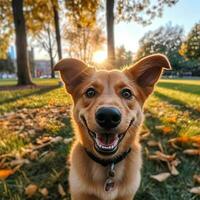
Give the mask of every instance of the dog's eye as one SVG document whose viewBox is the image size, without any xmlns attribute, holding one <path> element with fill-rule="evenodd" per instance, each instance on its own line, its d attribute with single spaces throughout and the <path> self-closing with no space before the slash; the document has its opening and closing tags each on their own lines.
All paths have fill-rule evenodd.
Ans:
<svg viewBox="0 0 200 200">
<path fill-rule="evenodd" d="M 96 94 L 96 90 L 93 88 L 88 88 L 85 94 L 88 98 L 91 98 L 95 96 Z"/>
<path fill-rule="evenodd" d="M 130 89 L 126 88 L 124 89 L 122 89 L 121 92 L 121 96 L 126 99 L 131 99 L 133 95 Z"/>
</svg>

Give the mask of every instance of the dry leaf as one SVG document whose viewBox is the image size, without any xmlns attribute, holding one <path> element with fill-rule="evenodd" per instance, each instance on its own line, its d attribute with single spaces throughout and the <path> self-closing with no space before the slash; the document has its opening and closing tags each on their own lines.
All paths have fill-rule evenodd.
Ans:
<svg viewBox="0 0 200 200">
<path fill-rule="evenodd" d="M 54 138 L 52 138 L 51 142 L 53 143 L 57 143 L 63 141 L 63 137 L 59 136 L 58 136 Z"/>
<path fill-rule="evenodd" d="M 10 162 L 10 165 L 13 166 L 27 164 L 31 163 L 30 162 L 28 159 L 24 159 L 20 158 L 22 159 L 17 159 Z"/>
<path fill-rule="evenodd" d="M 48 195 L 48 191 L 47 188 L 43 188 L 39 189 L 39 192 L 45 197 L 49 196 Z"/>
<path fill-rule="evenodd" d="M 159 160 L 167 162 L 170 161 L 174 160 L 176 155 L 175 154 L 171 155 L 168 155 L 163 153 L 159 151 L 158 151 L 154 154 L 156 155 L 150 155 L 148 158 L 151 160 Z"/>
<path fill-rule="evenodd" d="M 183 151 L 184 154 L 191 155 L 200 155 L 200 149 L 187 149 Z"/>
<path fill-rule="evenodd" d="M 173 164 L 171 167 L 170 173 L 171 171 L 171 174 L 175 176 L 179 175 L 179 172 Z"/>
<path fill-rule="evenodd" d="M 170 177 L 170 173 L 166 172 L 167 173 L 161 173 L 156 175 L 152 175 L 150 176 L 151 178 L 156 180 L 160 182 L 162 182 L 166 180 L 166 179 Z"/>
<path fill-rule="evenodd" d="M 158 142 L 154 140 L 151 140 L 147 142 L 147 145 L 151 147 L 157 147 L 159 143 Z"/>
<path fill-rule="evenodd" d="M 141 140 L 145 140 L 150 134 L 150 131 L 146 130 L 143 131 L 139 134 L 141 134 L 140 138 Z"/>
<path fill-rule="evenodd" d="M 35 150 L 37 151 L 32 151 L 30 154 L 30 159 L 33 160 L 37 159 L 38 157 L 39 151 Z"/>
<path fill-rule="evenodd" d="M 4 180 L 9 176 L 15 173 L 15 170 L 9 169 L 1 169 L 0 172 L 0 180 Z"/>
<path fill-rule="evenodd" d="M 153 140 L 151 140 L 147 142 L 147 145 L 151 147 L 158 147 L 159 148 L 161 152 L 163 152 L 163 148 L 161 143 L 157 141 Z"/>
<path fill-rule="evenodd" d="M 194 182 L 199 183 L 200 185 L 200 175 L 194 175 L 193 178 Z"/>
<path fill-rule="evenodd" d="M 29 184 L 25 189 L 25 194 L 29 197 L 33 196 L 36 192 L 38 188 L 38 186 L 34 184 Z"/>
<path fill-rule="evenodd" d="M 192 193 L 200 195 L 200 187 L 194 187 L 190 189 L 190 193 Z"/>
<path fill-rule="evenodd" d="M 64 144 L 70 144 L 68 143 L 72 142 L 73 139 L 71 138 L 66 138 L 63 140 Z"/>
<path fill-rule="evenodd" d="M 63 197 L 67 195 L 66 194 L 62 185 L 60 184 L 58 184 L 58 190 L 59 194 Z"/>
</svg>

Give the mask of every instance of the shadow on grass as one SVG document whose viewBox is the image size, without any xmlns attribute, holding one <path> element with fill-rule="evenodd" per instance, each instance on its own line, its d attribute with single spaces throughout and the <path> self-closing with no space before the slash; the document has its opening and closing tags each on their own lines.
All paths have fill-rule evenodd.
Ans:
<svg viewBox="0 0 200 200">
<path fill-rule="evenodd" d="M 20 99 L 23 98 L 28 97 L 34 95 L 40 95 L 48 92 L 55 89 L 59 88 L 61 86 L 47 86 L 40 88 L 41 89 L 34 91 L 36 90 L 34 90 L 31 92 L 27 94 L 22 95 L 13 97 L 11 98 L 9 98 L 5 100 L 0 101 L 0 105 L 2 105 L 6 103 L 10 103 Z M 33 89 L 39 89 L 37 87 Z"/>
<path fill-rule="evenodd" d="M 175 83 L 165 82 L 161 82 L 157 85 L 160 87 L 174 90 L 178 91 L 177 90 L 188 93 L 193 94 L 200 95 L 200 86 L 198 85 L 187 84 Z"/>
<path fill-rule="evenodd" d="M 180 110 L 181 111 L 187 111 L 189 112 L 189 116 L 193 119 L 199 119 L 200 115 L 200 112 L 198 110 L 187 105 L 183 102 L 177 99 L 170 97 L 159 92 L 155 91 L 154 94 L 157 97 L 163 101 L 167 102 L 174 105 L 177 105 L 176 109 Z"/>
</svg>

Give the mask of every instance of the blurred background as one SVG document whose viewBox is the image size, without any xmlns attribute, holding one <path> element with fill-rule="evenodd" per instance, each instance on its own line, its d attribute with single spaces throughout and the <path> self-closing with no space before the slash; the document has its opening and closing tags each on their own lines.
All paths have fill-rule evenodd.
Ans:
<svg viewBox="0 0 200 200">
<path fill-rule="evenodd" d="M 52 70 L 54 64 L 60 59 L 64 57 L 72 57 L 82 59 L 87 63 L 98 68 L 108 68 L 106 69 L 118 68 L 132 64 L 140 58 L 150 54 L 159 52 L 168 56 L 173 67 L 171 71 L 164 74 L 171 77 L 191 77 L 200 76 L 200 66 L 199 62 L 200 48 L 200 32 L 199 11 L 200 3 L 195 0 L 190 1 L 184 0 L 155 0 L 151 1 L 147 0 L 135 1 L 112 0 L 108 1 L 93 0 L 89 1 L 79 0 L 12 0 L 0 0 L 0 79 L 13 78 L 18 80 L 18 84 L 21 85 L 31 84 L 31 78 L 54 78 L 55 74 Z"/>
<path fill-rule="evenodd" d="M 52 70 L 55 63 L 60 59 L 70 57 L 81 59 L 89 65 L 98 69 L 119 69 L 131 65 L 142 57 L 155 53 L 164 53 L 169 59 L 172 66 L 172 71 L 165 71 L 163 76 L 155 88 L 154 94 L 149 98 L 144 107 L 145 121 L 141 131 L 141 141 L 143 148 L 143 157 L 142 182 L 135 199 L 140 200 L 199 200 L 200 194 L 200 41 L 200 1 L 195 0 L 80 0 L 0 0 L 0 200 L 21 200 L 30 199 L 69 200 L 70 196 L 68 188 L 68 165 L 66 161 L 74 136 L 71 125 L 70 110 L 72 103 L 71 99 L 60 82 L 59 75 Z"/>
</svg>

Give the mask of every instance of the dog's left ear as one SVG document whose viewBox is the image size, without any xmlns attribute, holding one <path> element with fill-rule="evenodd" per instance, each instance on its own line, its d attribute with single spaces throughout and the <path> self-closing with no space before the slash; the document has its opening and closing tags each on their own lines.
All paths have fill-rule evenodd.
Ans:
<svg viewBox="0 0 200 200">
<path fill-rule="evenodd" d="M 87 66 L 87 64 L 80 60 L 71 58 L 61 59 L 54 67 L 55 72 L 56 71 L 60 71 L 62 80 L 64 81 L 65 85 L 66 88 L 69 93 L 72 94 L 77 86 L 83 82 L 89 76 L 95 71 L 95 69 Z"/>
<path fill-rule="evenodd" d="M 169 61 L 166 56 L 165 56 L 161 54 L 155 54 L 148 56 L 140 60 L 130 68 L 124 70 L 125 73 L 129 78 L 135 82 L 142 88 L 146 95 L 147 96 L 152 93 L 154 86 L 159 79 L 162 73 L 163 69 L 165 69 L 170 70 L 171 68 L 170 62 Z"/>
</svg>

